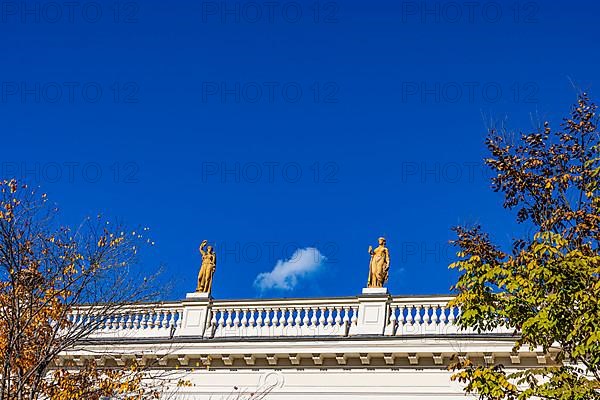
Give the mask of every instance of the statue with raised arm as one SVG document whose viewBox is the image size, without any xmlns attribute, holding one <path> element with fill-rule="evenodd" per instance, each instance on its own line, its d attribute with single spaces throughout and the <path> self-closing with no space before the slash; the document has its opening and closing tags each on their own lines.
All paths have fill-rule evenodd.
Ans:
<svg viewBox="0 0 600 400">
<path fill-rule="evenodd" d="M 368 250 L 370 255 L 371 255 L 369 269 L 369 274 L 367 286 L 369 288 L 382 288 L 388 279 L 390 262 L 390 257 L 388 248 L 385 247 L 386 243 L 385 238 L 381 237 L 379 239 L 379 246 L 374 249 L 370 245 Z"/>
<path fill-rule="evenodd" d="M 198 277 L 198 284 L 196 292 L 207 293 L 211 292 L 213 277 L 214 273 L 216 269 L 216 255 L 214 251 L 212 246 L 207 246 L 207 240 L 203 240 L 199 247 L 200 252 L 202 257 L 202 262 Z"/>
</svg>

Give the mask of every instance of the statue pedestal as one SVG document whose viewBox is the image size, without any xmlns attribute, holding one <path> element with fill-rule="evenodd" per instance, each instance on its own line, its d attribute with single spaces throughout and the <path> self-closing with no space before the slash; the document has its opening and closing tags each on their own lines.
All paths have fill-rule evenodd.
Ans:
<svg viewBox="0 0 600 400">
<path fill-rule="evenodd" d="M 190 293 L 187 293 L 186 295 L 186 299 L 210 299 L 210 295 L 209 293 L 201 292 L 194 292 Z"/>
<path fill-rule="evenodd" d="M 388 303 L 390 299 L 387 288 L 363 288 L 361 296 L 358 296 L 359 305 L 358 314 L 357 333 L 363 335 L 383 335 L 387 324 L 387 319 Z"/>
<path fill-rule="evenodd" d="M 204 293 L 194 292 L 192 293 L 187 293 L 184 303 L 183 323 L 181 333 L 182 336 L 197 336 L 204 337 L 207 333 L 207 325 L 210 321 L 209 314 L 209 308 L 211 304 L 211 298 L 209 293 Z"/>
<path fill-rule="evenodd" d="M 387 288 L 383 287 L 385 288 L 363 288 L 362 290 L 362 294 L 365 295 L 386 295 L 389 293 Z"/>
</svg>

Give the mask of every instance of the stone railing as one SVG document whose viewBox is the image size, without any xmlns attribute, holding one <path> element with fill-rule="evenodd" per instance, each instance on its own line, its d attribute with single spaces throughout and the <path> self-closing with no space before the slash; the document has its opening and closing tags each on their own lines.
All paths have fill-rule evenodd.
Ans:
<svg viewBox="0 0 600 400">
<path fill-rule="evenodd" d="M 181 328 L 184 307 L 180 301 L 171 303 L 139 304 L 128 306 L 118 306 L 114 312 L 107 313 L 104 307 L 90 307 L 86 306 L 77 308 L 69 317 L 70 322 L 76 326 L 87 327 L 94 327 L 92 337 L 171 337 Z"/>
<path fill-rule="evenodd" d="M 209 312 L 210 337 L 233 337 L 322 336 L 347 336 L 357 324 L 358 309 L 359 305 L 356 299 L 347 298 L 337 299 L 331 299 L 265 300 L 214 302 Z"/>
<path fill-rule="evenodd" d="M 225 338 L 256 337 L 282 338 L 289 337 L 322 337 L 331 336 L 342 337 L 364 335 L 392 336 L 456 334 L 460 331 L 454 323 L 460 312 L 456 307 L 447 307 L 451 297 L 443 296 L 411 297 L 393 297 L 383 293 L 373 293 L 355 297 L 334 298 L 296 299 L 240 300 L 220 301 L 196 294 L 191 294 L 184 301 L 152 304 L 144 304 L 120 308 L 114 314 L 103 316 L 85 307 L 78 308 L 69 318 L 73 323 L 82 325 L 95 324 L 93 338 L 159 338 L 194 337 L 206 340 Z"/>
<path fill-rule="evenodd" d="M 386 334 L 396 336 L 415 334 L 437 334 L 458 333 L 458 328 L 455 323 L 460 311 L 457 307 L 449 307 L 448 303 L 453 297 L 435 297 L 393 298 L 389 305 L 389 318 L 387 319 Z"/>
</svg>

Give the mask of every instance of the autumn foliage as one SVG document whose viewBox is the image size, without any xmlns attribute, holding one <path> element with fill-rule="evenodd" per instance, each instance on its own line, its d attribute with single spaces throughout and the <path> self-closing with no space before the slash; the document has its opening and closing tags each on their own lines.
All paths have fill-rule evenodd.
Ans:
<svg viewBox="0 0 600 400">
<path fill-rule="evenodd" d="M 520 399 L 552 399 L 587 400 L 600 399 L 600 138 L 596 105 L 583 93 L 560 128 L 553 130 L 548 122 L 538 130 L 513 139 L 503 132 L 491 129 L 486 142 L 491 156 L 485 162 L 495 173 L 492 182 L 493 191 L 504 193 L 504 208 L 516 211 L 516 221 L 529 227 L 531 235 L 514 240 L 510 249 L 504 251 L 479 227 L 456 227 L 459 260 L 450 265 L 462 273 L 454 286 L 458 296 L 452 303 L 463 310 L 457 324 L 481 332 L 503 327 L 512 329 L 515 335 L 514 352 L 524 347 L 547 354 L 551 361 L 546 367 L 521 369 L 510 373 L 501 365 L 476 365 L 468 360 L 456 363 L 454 378 L 465 384 L 467 392 L 477 394 L 481 400 Z"/>
<path fill-rule="evenodd" d="M 139 233 L 126 232 L 121 226 L 108 224 L 99 217 L 87 220 L 75 230 L 58 226 L 55 221 L 57 210 L 49 205 L 47 197 L 14 180 L 0 182 L 0 400 L 50 399 L 55 400 L 115 398 L 120 399 L 138 399 L 155 397 L 155 393 L 144 385 L 145 373 L 135 364 L 109 369 L 100 368 L 91 360 L 79 365 L 63 365 L 58 361 L 60 352 L 75 347 L 108 318 L 117 314 L 124 305 L 144 300 L 151 294 L 148 283 L 142 276 L 132 275 L 137 259 L 138 250 L 145 240 Z M 81 318 L 79 323 L 70 318 L 74 308 L 85 303 L 89 318 Z"/>
</svg>

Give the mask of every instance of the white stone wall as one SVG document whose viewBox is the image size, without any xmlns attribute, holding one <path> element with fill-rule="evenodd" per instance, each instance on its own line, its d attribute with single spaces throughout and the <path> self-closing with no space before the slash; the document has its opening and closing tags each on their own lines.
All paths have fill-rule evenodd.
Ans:
<svg viewBox="0 0 600 400">
<path fill-rule="evenodd" d="M 219 301 L 195 294 L 180 302 L 132 305 L 110 316 L 98 316 L 83 307 L 70 318 L 75 325 L 101 322 L 84 345 L 61 354 L 56 365 L 78 368 L 91 358 L 102 368 L 122 367 L 134 362 L 147 368 L 156 377 L 166 377 L 172 382 L 182 379 L 191 383 L 191 387 L 179 387 L 164 394 L 163 399 L 250 400 L 321 399 L 325 400 L 384 399 L 465 399 L 461 386 L 451 380 L 447 368 L 452 356 L 469 358 L 479 363 L 499 361 L 510 368 L 545 365 L 547 358 L 536 349 L 512 353 L 515 339 L 510 329 L 504 328 L 494 332 L 479 333 L 461 330 L 455 323 L 460 314 L 459 308 L 448 305 L 449 296 L 394 297 L 378 292 L 343 298 L 243 300 Z"/>
<path fill-rule="evenodd" d="M 450 381 L 450 373 L 444 369 L 402 370 L 369 370 L 365 368 L 351 368 L 353 369 L 319 370 L 265 370 L 253 371 L 249 370 L 227 371 L 220 370 L 212 371 L 197 371 L 187 374 L 181 373 L 195 385 L 189 388 L 181 388 L 174 393 L 165 394 L 165 398 L 197 400 L 220 400 L 262 398 L 256 396 L 252 398 L 251 393 L 264 393 L 264 400 L 298 400 L 302 399 L 335 400 L 407 399 L 439 399 L 452 400 L 465 399 L 465 395 L 458 384 Z"/>
</svg>

